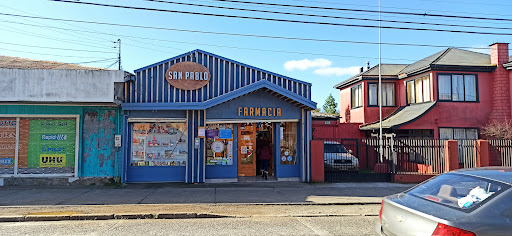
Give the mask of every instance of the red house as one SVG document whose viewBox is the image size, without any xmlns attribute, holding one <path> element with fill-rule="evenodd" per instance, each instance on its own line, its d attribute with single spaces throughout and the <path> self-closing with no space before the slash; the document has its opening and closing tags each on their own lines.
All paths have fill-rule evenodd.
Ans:
<svg viewBox="0 0 512 236">
<path fill-rule="evenodd" d="M 351 127 L 355 124 L 359 124 L 359 129 L 350 135 L 346 134 L 341 138 L 366 136 L 379 131 L 378 70 L 381 65 L 382 84 L 383 128 L 385 133 L 394 133 L 400 137 L 429 137 L 439 139 L 474 139 L 479 138 L 481 128 L 492 120 L 501 121 L 512 120 L 512 105 L 512 58 L 509 56 L 508 43 L 496 43 L 491 45 L 491 55 L 454 48 L 449 48 L 411 64 L 386 64 L 378 65 L 336 85 L 335 88 L 340 89 L 340 130 L 346 125 Z"/>
</svg>

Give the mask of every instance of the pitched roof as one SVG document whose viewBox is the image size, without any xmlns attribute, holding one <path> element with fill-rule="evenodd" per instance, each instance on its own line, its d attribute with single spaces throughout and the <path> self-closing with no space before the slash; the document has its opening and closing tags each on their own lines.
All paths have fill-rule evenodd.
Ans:
<svg viewBox="0 0 512 236">
<path fill-rule="evenodd" d="M 382 123 L 382 127 L 386 129 L 394 129 L 409 123 L 421 117 L 422 115 L 427 113 L 431 108 L 435 106 L 436 102 L 427 102 L 423 103 L 417 104 L 412 104 L 401 108 L 397 111 L 384 119 L 383 119 Z M 376 123 L 369 124 L 361 127 L 360 130 L 375 130 L 380 128 L 379 122 L 374 122 Z"/>
<path fill-rule="evenodd" d="M 400 73 L 401 74 L 409 75 L 422 70 L 431 68 L 433 66 L 475 66 L 490 67 L 492 66 L 490 56 L 491 55 L 482 53 L 471 51 L 455 48 L 448 48 L 444 50 L 411 64 L 404 68 Z"/>
<path fill-rule="evenodd" d="M 107 70 L 109 69 L 94 67 L 84 66 L 75 64 L 65 63 L 50 61 L 37 60 L 17 57 L 5 56 L 0 56 L 0 68 L 19 69 L 52 69 L 75 70 Z"/>
<path fill-rule="evenodd" d="M 363 77 L 374 77 L 378 76 L 379 69 L 379 65 L 377 65 L 373 67 L 348 79 L 334 86 L 334 88 L 340 89 L 353 84 L 363 79 Z M 397 77 L 399 72 L 404 69 L 407 65 L 405 64 L 382 64 L 381 71 L 381 75 L 388 78 L 391 77 Z"/>
</svg>

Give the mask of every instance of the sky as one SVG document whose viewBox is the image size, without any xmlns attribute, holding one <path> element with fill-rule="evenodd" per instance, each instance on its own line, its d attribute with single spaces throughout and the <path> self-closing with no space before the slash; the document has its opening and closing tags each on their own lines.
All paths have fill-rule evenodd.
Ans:
<svg viewBox="0 0 512 236">
<path fill-rule="evenodd" d="M 237 16 L 329 23 L 325 24 L 299 23 L 189 14 L 182 13 L 129 9 L 42 0 L 0 1 L 0 56 L 1 55 L 71 63 L 80 63 L 87 66 L 117 68 L 118 39 L 121 39 L 121 69 L 131 72 L 135 70 L 195 49 L 200 49 L 247 64 L 290 77 L 312 83 L 312 99 L 321 107 L 330 92 L 339 104 L 339 91 L 332 87 L 358 73 L 360 67 L 377 65 L 379 61 L 379 48 L 377 44 L 345 42 L 350 41 L 379 43 L 379 32 L 377 28 L 345 26 L 331 24 L 350 24 L 378 26 L 378 13 L 335 10 L 331 8 L 355 9 L 378 11 L 379 1 L 311 0 L 276 1 L 264 0 L 244 0 L 248 2 L 271 3 L 320 7 L 325 9 L 300 8 L 249 4 L 215 0 L 164 0 L 168 3 L 148 0 L 80 0 L 87 2 L 167 10 Z M 512 34 L 512 20 L 504 20 L 511 19 L 512 5 L 511 1 L 493 1 L 491 5 L 484 0 L 381 0 L 381 11 L 436 14 L 492 18 L 501 20 L 482 20 L 445 17 L 418 16 L 382 13 L 382 21 L 407 21 L 415 24 L 382 22 L 382 26 L 437 29 L 446 30 Z M 459 47 L 474 47 L 468 50 L 489 53 L 489 45 L 496 42 L 512 43 L 512 35 L 495 35 L 392 29 L 381 29 L 382 43 L 420 44 Z M 445 47 L 417 46 L 402 46 L 383 44 L 381 51 L 381 63 L 409 64 L 445 49 Z M 38 19 L 1 14 L 8 14 L 116 24 L 112 25 Z M 237 36 L 224 33 L 315 39 L 316 41 Z M 245 9 L 245 11 L 173 4 L 184 3 Z M 248 11 L 249 9 L 325 16 L 318 17 Z M 450 24 L 454 26 L 427 25 L 418 23 Z M 363 18 L 368 20 L 341 19 L 332 17 Z M 128 27 L 120 25 L 144 26 L 154 28 Z M 220 33 L 224 34 L 201 33 L 197 31 Z M 339 42 L 329 42 L 325 40 L 343 41 Z"/>
</svg>

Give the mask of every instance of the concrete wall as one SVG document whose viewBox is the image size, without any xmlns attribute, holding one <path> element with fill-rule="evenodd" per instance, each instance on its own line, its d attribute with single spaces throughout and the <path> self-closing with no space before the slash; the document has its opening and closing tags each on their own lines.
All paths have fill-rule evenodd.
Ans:
<svg viewBox="0 0 512 236">
<path fill-rule="evenodd" d="M 114 102 L 114 82 L 124 82 L 124 71 L 109 71 L 69 70 L 22 69 L 8 69 L 0 68 L 0 91 L 2 91 L 2 96 L 0 96 L 0 101 L 6 102 L 19 101 L 42 102 Z"/>
</svg>

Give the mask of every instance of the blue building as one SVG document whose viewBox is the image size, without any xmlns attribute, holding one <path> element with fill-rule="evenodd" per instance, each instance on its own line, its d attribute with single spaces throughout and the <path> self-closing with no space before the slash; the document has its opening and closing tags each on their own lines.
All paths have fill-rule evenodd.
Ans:
<svg viewBox="0 0 512 236">
<path fill-rule="evenodd" d="M 281 181 L 298 181 L 309 182 L 311 178 L 310 169 L 311 111 L 317 107 L 311 99 L 311 84 L 264 70 L 200 50 L 195 50 L 136 70 L 134 79 L 125 84 L 126 99 L 122 106 L 124 112 L 123 135 L 124 154 L 122 172 L 122 182 L 184 182 L 188 183 L 209 182 L 233 182 L 243 178 L 253 178 L 259 174 L 258 159 L 259 151 L 263 143 L 272 146 L 272 157 L 269 168 L 269 176 Z"/>
</svg>

